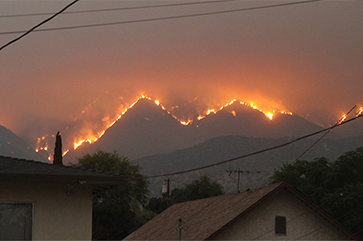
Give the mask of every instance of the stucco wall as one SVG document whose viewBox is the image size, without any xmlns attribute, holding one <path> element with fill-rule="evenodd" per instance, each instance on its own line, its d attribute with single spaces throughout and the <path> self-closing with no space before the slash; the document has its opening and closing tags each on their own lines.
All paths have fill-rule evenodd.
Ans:
<svg viewBox="0 0 363 241">
<path fill-rule="evenodd" d="M 68 185 L 64 184 L 30 183 L 0 183 L 0 202 L 26 202 L 33 203 L 33 223 L 32 240 L 91 240 L 92 232 L 92 191 L 90 186 L 76 185 L 72 190 L 69 196 L 65 195 L 68 190 Z"/>
<path fill-rule="evenodd" d="M 297 239 L 306 240 L 342 240 L 346 238 L 343 234 L 338 231 L 329 223 L 294 196 L 286 192 L 283 192 L 264 202 L 257 208 L 252 210 L 249 213 L 232 224 L 213 237 L 214 240 L 293 240 Z M 287 221 L 286 231 L 286 235 L 275 235 L 275 216 L 285 216 Z"/>
</svg>

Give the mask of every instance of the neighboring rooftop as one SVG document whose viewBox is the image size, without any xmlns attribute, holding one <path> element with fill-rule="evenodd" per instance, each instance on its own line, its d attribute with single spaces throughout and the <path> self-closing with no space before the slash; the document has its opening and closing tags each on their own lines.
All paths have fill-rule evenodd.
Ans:
<svg viewBox="0 0 363 241">
<path fill-rule="evenodd" d="M 306 204 L 310 208 L 336 227 L 339 230 L 349 237 L 352 234 L 317 206 L 308 200 L 304 195 L 287 183 L 278 183 L 267 186 L 247 191 L 240 193 L 229 194 L 187 202 L 175 204 L 160 214 L 124 239 L 127 240 L 169 240 L 178 238 L 176 229 L 178 225 L 178 220 L 182 217 L 182 226 L 185 226 L 187 231 L 183 231 L 183 240 L 205 240 L 210 239 L 219 232 L 244 215 L 251 210 L 259 206 L 259 204 L 282 191 L 287 191 L 292 194 L 298 199 Z"/>
<path fill-rule="evenodd" d="M 0 156 L 0 181 L 23 182 L 33 182 L 56 183 L 62 183 L 69 184 L 80 183 L 90 185 L 92 185 L 94 193 L 117 186 L 122 185 L 126 182 L 126 178 L 124 176 L 117 174 L 102 172 L 94 170 L 85 169 L 71 166 L 57 165 L 29 160 Z"/>
</svg>

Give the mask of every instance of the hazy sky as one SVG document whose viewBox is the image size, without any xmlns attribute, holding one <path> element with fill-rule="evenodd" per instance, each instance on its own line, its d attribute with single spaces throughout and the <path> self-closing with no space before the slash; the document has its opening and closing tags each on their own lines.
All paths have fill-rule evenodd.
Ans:
<svg viewBox="0 0 363 241">
<path fill-rule="evenodd" d="M 31 133 L 35 136 L 44 128 L 57 131 L 82 116 L 82 111 L 86 110 L 88 121 L 110 118 L 142 93 L 159 100 L 166 106 L 179 105 L 197 99 L 205 104 L 222 104 L 234 98 L 253 103 L 263 109 L 274 109 L 290 111 L 319 124 L 331 125 L 355 104 L 363 105 L 362 85 L 363 75 L 363 1 L 336 1 L 331 0 L 287 6 L 247 11 L 240 11 L 204 16 L 166 20 L 126 23 L 106 26 L 52 31 L 34 32 L 15 43 L 0 51 L 0 111 L 0 124 L 9 128 L 18 134 Z M 93 24 L 131 21 L 220 11 L 286 3 L 291 1 L 235 1 L 169 7 L 66 14 L 62 14 L 40 28 L 45 29 Z M 26 31 L 49 16 L 2 17 L 6 15 L 57 12 L 72 1 L 58 1 L 0 0 L 0 46 L 5 44 L 21 34 L 3 34 L 12 31 Z M 73 11 L 187 3 L 187 1 L 81 0 L 66 11 Z"/>
</svg>

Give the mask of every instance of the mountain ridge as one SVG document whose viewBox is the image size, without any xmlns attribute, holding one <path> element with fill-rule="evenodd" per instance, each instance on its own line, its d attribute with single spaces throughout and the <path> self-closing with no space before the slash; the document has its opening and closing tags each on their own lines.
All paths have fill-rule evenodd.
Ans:
<svg viewBox="0 0 363 241">
<path fill-rule="evenodd" d="M 37 153 L 26 141 L 19 137 L 9 129 L 5 127 L 0 125 L 0 155 L 5 156 L 14 157 L 23 159 L 27 159 L 44 162 L 47 162 L 47 160 Z"/>
<path fill-rule="evenodd" d="M 164 109 L 156 105 L 152 101 L 144 99 L 140 99 L 133 107 L 127 111 L 123 117 L 116 122 L 113 126 L 109 128 L 99 140 L 93 144 L 83 145 L 77 149 L 68 153 L 65 157 L 69 162 L 87 153 L 92 153 L 99 149 L 106 151 L 115 151 L 132 159 L 148 156 L 155 154 L 165 154 L 180 149 L 186 148 L 217 136 L 230 135 L 242 135 L 258 137 L 266 137 L 277 138 L 285 136 L 297 136 L 322 129 L 322 127 L 316 125 L 300 117 L 287 114 L 275 113 L 275 117 L 271 120 L 262 112 L 248 106 L 242 105 L 236 102 L 215 113 L 210 114 L 203 118 L 188 125 L 182 125 Z"/>
<path fill-rule="evenodd" d="M 316 139 L 307 138 L 276 149 L 270 149 L 273 147 L 288 143 L 296 138 L 285 137 L 276 139 L 268 138 L 260 138 L 232 135 L 212 138 L 204 142 L 185 149 L 162 155 L 154 155 L 133 160 L 133 163 L 138 164 L 142 169 L 143 174 L 150 177 L 159 176 L 159 177 L 149 179 L 150 185 L 151 195 L 160 195 L 159 190 L 165 179 L 170 178 L 173 182 L 173 188 L 178 187 L 197 179 L 202 175 L 207 175 L 213 180 L 218 182 L 225 187 L 225 192 L 234 192 L 236 185 L 236 177 L 231 177 L 227 170 L 240 170 L 244 173 L 241 177 L 241 181 L 240 185 L 242 189 L 253 188 L 266 184 L 274 170 L 281 166 L 283 162 L 292 162 L 297 158 L 315 143 Z M 346 152 L 362 146 L 363 140 L 363 136 L 356 136 L 336 140 L 330 139 L 323 139 L 315 145 L 299 159 L 311 161 L 316 158 L 325 157 L 332 161 L 336 160 L 339 156 Z M 174 172 L 181 172 L 177 175 L 173 175 Z M 196 168 L 199 170 L 190 171 Z"/>
</svg>

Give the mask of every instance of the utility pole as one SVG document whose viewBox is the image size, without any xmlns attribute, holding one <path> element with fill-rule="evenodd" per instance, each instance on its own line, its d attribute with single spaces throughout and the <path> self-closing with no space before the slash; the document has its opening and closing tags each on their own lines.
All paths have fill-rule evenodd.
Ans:
<svg viewBox="0 0 363 241">
<path fill-rule="evenodd" d="M 230 177 L 232 173 L 236 173 L 238 174 L 237 183 L 237 193 L 241 192 L 239 190 L 240 178 L 240 174 L 245 172 L 246 173 L 248 174 L 252 172 L 248 171 L 244 171 L 239 169 L 241 168 L 238 168 L 238 170 L 226 170 L 227 174 L 228 172 Z M 259 171 L 255 172 L 258 173 L 262 173 Z"/>
<path fill-rule="evenodd" d="M 170 206 L 170 178 L 168 178 L 167 181 L 167 208 L 171 207 Z"/>
<path fill-rule="evenodd" d="M 171 207 L 170 206 L 170 198 L 171 200 L 170 195 L 170 178 L 166 179 L 163 181 L 166 182 L 164 183 L 163 188 L 163 193 L 167 192 L 165 193 L 167 193 L 167 199 L 166 197 L 167 203 L 167 208 Z M 165 184 L 166 183 L 166 191 L 165 189 L 164 186 L 165 188 Z"/>
</svg>

